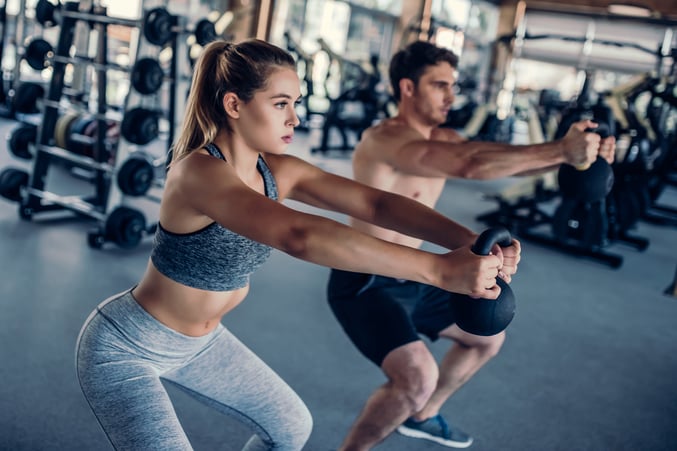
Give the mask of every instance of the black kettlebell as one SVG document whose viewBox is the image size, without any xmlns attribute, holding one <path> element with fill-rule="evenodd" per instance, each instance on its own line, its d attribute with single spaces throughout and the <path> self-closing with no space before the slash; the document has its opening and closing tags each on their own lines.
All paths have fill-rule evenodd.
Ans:
<svg viewBox="0 0 677 451">
<path fill-rule="evenodd" d="M 457 325 L 463 330 L 476 335 L 487 336 L 495 335 L 507 328 L 514 316 L 516 307 L 514 294 L 508 284 L 497 276 L 496 282 L 501 289 L 500 296 L 496 299 L 473 298 L 456 293 L 450 293 L 450 302 L 455 315 Z M 482 232 L 472 247 L 474 253 L 480 255 L 489 255 L 492 247 L 496 244 L 505 247 L 511 245 L 512 239 L 510 232 L 502 227 L 493 227 Z"/>
<path fill-rule="evenodd" d="M 561 196 L 583 202 L 595 202 L 600 201 L 606 197 L 612 189 L 614 181 L 614 175 L 613 170 L 607 161 L 599 155 L 596 160 L 590 166 L 582 168 L 567 164 L 560 165 L 557 178 Z M 603 138 L 609 137 L 610 133 L 609 128 L 604 124 L 600 124 L 600 126 L 594 129 L 588 129 L 587 131 L 598 133 Z"/>
</svg>

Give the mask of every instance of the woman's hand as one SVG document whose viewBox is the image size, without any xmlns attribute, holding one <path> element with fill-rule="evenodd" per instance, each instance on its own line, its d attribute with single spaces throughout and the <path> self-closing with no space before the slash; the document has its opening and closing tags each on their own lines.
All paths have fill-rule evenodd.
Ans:
<svg viewBox="0 0 677 451">
<path fill-rule="evenodd" d="M 519 241 L 513 238 L 511 245 L 506 247 L 502 247 L 497 244 L 492 247 L 492 254 L 498 256 L 502 262 L 502 266 L 499 270 L 498 276 L 502 278 L 507 283 L 511 283 L 511 276 L 517 272 L 517 267 L 521 257 L 521 245 Z"/>
<path fill-rule="evenodd" d="M 470 244 L 448 253 L 439 255 L 439 281 L 438 286 L 445 290 L 478 298 L 495 299 L 500 295 L 500 288 L 496 283 L 496 278 L 503 266 L 502 257 L 495 255 L 480 256 L 472 252 Z"/>
</svg>

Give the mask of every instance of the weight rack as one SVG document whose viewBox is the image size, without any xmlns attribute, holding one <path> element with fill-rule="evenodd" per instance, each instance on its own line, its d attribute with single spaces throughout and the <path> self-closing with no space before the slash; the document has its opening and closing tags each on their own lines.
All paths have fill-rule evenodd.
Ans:
<svg viewBox="0 0 677 451">
<path fill-rule="evenodd" d="M 67 211 L 79 216 L 96 220 L 99 225 L 97 230 L 90 232 L 88 239 L 90 246 L 99 248 L 109 240 L 124 248 L 136 247 L 144 235 L 154 233 L 155 225 L 147 226 L 145 217 L 142 212 L 125 204 L 127 194 L 137 196 L 144 193 L 124 193 L 116 182 L 128 157 L 141 155 L 140 148 L 159 136 L 160 130 L 159 120 L 164 114 L 160 111 L 139 107 L 145 96 L 130 89 L 125 99 L 124 114 L 109 110 L 106 97 L 108 69 L 122 69 L 108 61 L 108 49 L 107 26 L 119 25 L 142 31 L 148 43 L 139 38 L 135 55 L 138 59 L 144 44 L 161 47 L 172 46 L 172 56 L 170 75 L 161 79 L 172 83 L 169 90 L 170 104 L 168 114 L 173 120 L 175 109 L 174 80 L 176 75 L 177 37 L 176 29 L 181 19 L 159 8 L 145 12 L 143 21 L 106 16 L 106 7 L 94 5 L 88 11 L 80 11 L 78 2 L 66 2 L 59 6 L 60 29 L 58 42 L 51 58 L 52 76 L 44 103 L 44 111 L 33 152 L 35 156 L 33 169 L 20 200 L 19 217 L 28 220 L 41 212 Z M 97 75 L 94 92 L 98 94 L 94 111 L 87 105 L 66 104 L 62 100 L 66 88 L 65 83 L 66 68 L 70 64 L 89 65 Z M 80 196 L 66 196 L 48 191 L 45 187 L 49 168 L 54 162 L 83 170 L 91 175 L 89 179 L 94 189 L 93 193 Z M 63 109 L 71 115 L 89 115 L 97 127 L 94 136 L 79 134 L 68 135 L 69 140 L 92 147 L 91 155 L 84 155 L 72 152 L 55 142 L 55 134 L 62 137 L 68 128 L 64 123 L 64 115 L 59 114 Z M 96 32 L 96 55 L 80 57 L 70 55 L 77 23 L 87 23 L 90 28 L 87 32 Z M 124 127 L 145 127 L 145 140 L 138 140 L 138 133 L 131 137 L 122 135 L 113 144 L 106 134 L 111 123 Z M 151 12 L 164 12 L 155 24 L 162 33 L 163 43 L 149 38 L 154 30 L 145 30 L 149 25 L 148 17 Z M 154 182 L 154 167 L 152 172 L 144 178 L 143 183 Z M 169 143 L 173 138 L 173 121 L 169 120 Z M 148 116 L 140 117 L 138 111 L 147 112 Z"/>
</svg>

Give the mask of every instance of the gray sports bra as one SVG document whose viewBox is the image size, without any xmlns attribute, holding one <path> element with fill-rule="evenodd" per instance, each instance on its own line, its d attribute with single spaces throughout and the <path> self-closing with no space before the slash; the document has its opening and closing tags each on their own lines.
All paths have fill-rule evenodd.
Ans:
<svg viewBox="0 0 677 451">
<path fill-rule="evenodd" d="M 155 267 L 164 275 L 177 282 L 195 288 L 211 291 L 231 291 L 248 285 L 250 276 L 270 255 L 271 250 L 269 246 L 256 242 L 233 232 L 214 222 L 202 229 L 191 233 L 179 234 L 167 231 L 158 223 L 151 255 L 151 259 Z M 261 156 L 258 157 L 257 167 L 263 178 L 266 196 L 274 200 L 278 199 L 277 185 L 269 168 Z M 211 155 L 225 161 L 224 156 L 214 144 L 210 144 L 205 147 Z"/>
</svg>

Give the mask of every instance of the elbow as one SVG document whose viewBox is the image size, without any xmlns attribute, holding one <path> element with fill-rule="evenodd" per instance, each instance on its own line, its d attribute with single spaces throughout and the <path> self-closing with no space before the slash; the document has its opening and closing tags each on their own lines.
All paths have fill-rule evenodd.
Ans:
<svg viewBox="0 0 677 451">
<path fill-rule="evenodd" d="M 392 193 L 386 192 L 388 193 L 381 193 L 381 195 L 374 199 L 362 220 L 374 224 L 378 222 L 382 218 L 387 217 L 392 210 L 398 206 L 401 201 L 401 197 Z"/>
<path fill-rule="evenodd" d="M 294 225 L 289 227 L 281 237 L 277 248 L 283 252 L 295 258 L 304 259 L 308 256 L 310 244 L 310 238 L 312 235 L 308 227 Z"/>
<path fill-rule="evenodd" d="M 492 170 L 492 165 L 482 160 L 473 158 L 468 160 L 467 162 L 458 169 L 459 176 L 465 179 L 480 180 L 489 180 L 498 178 L 495 170 Z"/>
<path fill-rule="evenodd" d="M 478 171 L 473 165 L 467 164 L 462 167 L 458 168 L 456 172 L 453 176 L 458 177 L 465 179 L 476 179 Z"/>
<path fill-rule="evenodd" d="M 471 156 L 453 156 L 451 160 L 447 161 L 446 167 L 438 161 L 432 160 L 434 159 L 426 154 L 419 160 L 419 166 L 427 170 L 426 175 L 435 177 L 436 176 L 483 180 L 491 177 L 486 164 L 480 160 Z"/>
<path fill-rule="evenodd" d="M 490 178 L 488 172 L 479 164 L 470 160 L 468 163 L 458 168 L 456 176 L 465 179 L 481 180 L 485 180 Z"/>
</svg>

